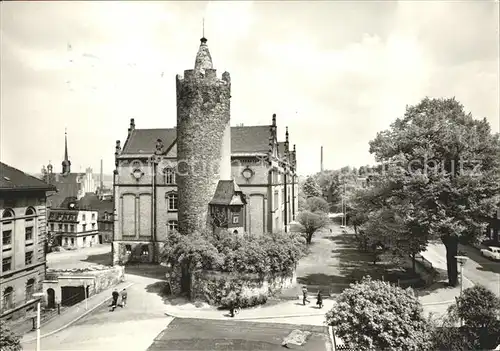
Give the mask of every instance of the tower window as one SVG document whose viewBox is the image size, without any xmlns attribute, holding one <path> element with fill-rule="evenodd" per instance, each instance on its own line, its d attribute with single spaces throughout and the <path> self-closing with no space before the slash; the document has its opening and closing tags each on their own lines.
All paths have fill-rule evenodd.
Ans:
<svg viewBox="0 0 500 351">
<path fill-rule="evenodd" d="M 177 211 L 178 209 L 178 195 L 175 193 L 171 193 L 167 195 L 167 210 L 170 211 Z"/>
<path fill-rule="evenodd" d="M 125 244 L 125 249 L 127 254 L 130 254 L 132 250 L 132 249 L 131 245 L 127 244 L 126 246 Z"/>
</svg>

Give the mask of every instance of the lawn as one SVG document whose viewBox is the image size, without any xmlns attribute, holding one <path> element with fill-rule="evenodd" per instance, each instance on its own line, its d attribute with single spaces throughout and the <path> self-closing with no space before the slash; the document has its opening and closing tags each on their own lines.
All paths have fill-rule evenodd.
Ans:
<svg viewBox="0 0 500 351">
<path fill-rule="evenodd" d="M 352 283 L 361 280 L 363 276 L 369 275 L 374 279 L 382 279 L 397 284 L 399 281 L 402 286 L 406 286 L 405 281 L 419 278 L 410 269 L 401 267 L 408 267 L 407 263 L 391 261 L 389 257 L 382 257 L 382 261 L 373 264 L 373 257 L 370 253 L 361 252 L 357 247 L 354 235 L 344 233 L 339 225 L 332 223 L 329 227 L 315 234 L 310 245 L 310 253 L 299 262 L 297 269 L 297 280 L 300 286 L 283 292 L 282 297 L 294 297 L 300 294 L 301 285 L 307 285 L 310 293 L 315 293 L 320 289 L 324 295 L 334 295 L 340 293 Z"/>
</svg>

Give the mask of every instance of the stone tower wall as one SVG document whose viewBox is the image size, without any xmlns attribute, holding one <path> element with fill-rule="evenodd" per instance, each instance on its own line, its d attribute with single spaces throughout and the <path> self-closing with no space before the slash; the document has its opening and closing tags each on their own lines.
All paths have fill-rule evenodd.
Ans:
<svg viewBox="0 0 500 351">
<path fill-rule="evenodd" d="M 188 234 L 196 230 L 205 228 L 207 224 L 208 205 L 214 194 L 221 175 L 221 162 L 227 162 L 230 167 L 230 147 L 227 143 L 228 136 L 223 137 L 230 123 L 230 78 L 229 73 L 225 72 L 221 79 L 217 78 L 215 69 L 206 69 L 204 73 L 193 70 L 185 70 L 184 77 L 176 76 L 177 100 L 177 142 L 178 164 L 178 213 L 179 233 Z"/>
</svg>

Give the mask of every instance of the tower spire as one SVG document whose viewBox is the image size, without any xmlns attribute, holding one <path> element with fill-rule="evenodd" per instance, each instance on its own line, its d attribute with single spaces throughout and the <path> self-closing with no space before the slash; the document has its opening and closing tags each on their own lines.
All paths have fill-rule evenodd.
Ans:
<svg viewBox="0 0 500 351">
<path fill-rule="evenodd" d="M 204 17 L 203 20 L 203 25 L 202 32 L 203 36 L 200 40 L 200 46 L 196 56 L 194 70 L 195 72 L 205 74 L 205 69 L 213 69 L 213 65 L 211 55 L 208 48 L 207 44 L 207 40 L 204 35 Z"/>
<path fill-rule="evenodd" d="M 62 163 L 62 174 L 68 174 L 72 171 L 70 169 L 71 163 L 69 160 L 68 152 L 67 139 L 67 130 L 65 127 L 65 146 L 64 159 Z"/>
</svg>

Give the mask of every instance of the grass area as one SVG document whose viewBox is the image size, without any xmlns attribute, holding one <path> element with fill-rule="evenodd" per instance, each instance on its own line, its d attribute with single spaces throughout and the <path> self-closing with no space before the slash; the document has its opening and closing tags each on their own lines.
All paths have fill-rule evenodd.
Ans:
<svg viewBox="0 0 500 351">
<path fill-rule="evenodd" d="M 381 260 L 373 265 L 373 255 L 359 250 L 354 235 L 344 233 L 339 225 L 333 224 L 328 228 L 315 234 L 309 248 L 311 252 L 299 262 L 297 269 L 297 281 L 300 285 L 293 289 L 289 289 L 283 292 L 282 297 L 291 298 L 301 294 L 301 285 L 307 285 L 309 293 L 314 294 L 320 289 L 324 295 L 334 295 L 340 293 L 352 283 L 360 280 L 365 276 L 370 276 L 374 279 L 388 281 L 406 287 L 409 281 L 413 281 L 411 285 L 415 287 L 420 285 L 414 283 L 420 278 L 408 266 L 406 262 L 397 261 L 388 256 L 382 256 Z"/>
</svg>

